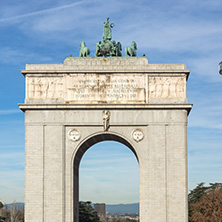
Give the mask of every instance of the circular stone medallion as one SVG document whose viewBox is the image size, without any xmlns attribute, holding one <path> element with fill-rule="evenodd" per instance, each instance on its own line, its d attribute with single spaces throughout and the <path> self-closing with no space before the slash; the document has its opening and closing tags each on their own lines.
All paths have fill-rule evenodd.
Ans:
<svg viewBox="0 0 222 222">
<path fill-rule="evenodd" d="M 139 129 L 134 129 L 136 130 L 133 130 L 132 134 L 132 138 L 137 142 L 141 141 L 144 137 L 144 136 L 143 132 Z"/>
<path fill-rule="evenodd" d="M 76 129 L 72 129 L 68 132 L 68 136 L 70 140 L 74 141 L 74 142 L 79 140 L 81 136 L 80 132 Z"/>
</svg>

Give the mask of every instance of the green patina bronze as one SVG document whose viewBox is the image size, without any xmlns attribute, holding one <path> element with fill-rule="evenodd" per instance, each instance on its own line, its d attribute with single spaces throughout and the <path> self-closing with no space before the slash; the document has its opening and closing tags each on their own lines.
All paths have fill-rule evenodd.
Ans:
<svg viewBox="0 0 222 222">
<path fill-rule="evenodd" d="M 108 19 L 107 17 L 106 22 L 103 23 L 103 40 L 111 40 L 112 36 L 111 38 L 111 28 L 112 28 L 116 25 L 113 23 L 109 24 L 109 17 Z"/>
<path fill-rule="evenodd" d="M 131 57 L 135 57 L 136 55 L 137 46 L 135 41 L 132 41 L 131 46 L 132 47 L 126 47 L 125 50 L 125 56 L 129 55 Z"/>
<path fill-rule="evenodd" d="M 122 55 L 122 46 L 120 42 L 117 42 L 114 40 L 111 41 L 112 37 L 112 33 L 111 29 L 115 26 L 114 23 L 109 23 L 109 18 L 107 18 L 105 22 L 103 24 L 103 40 L 96 43 L 96 49 L 95 56 L 98 57 L 107 57 L 111 56 L 116 57 L 121 57 Z M 127 56 L 127 55 L 131 57 L 136 55 L 137 46 L 135 42 L 133 41 L 131 45 L 131 47 L 127 47 L 125 50 L 125 56 Z M 80 45 L 80 57 L 89 57 L 90 52 L 89 48 L 86 47 L 84 41 L 82 41 Z"/>
<path fill-rule="evenodd" d="M 107 17 L 106 22 L 103 23 L 103 39 L 104 40 L 97 42 L 96 46 L 96 50 L 95 55 L 97 57 L 106 56 L 104 57 L 113 56 L 122 56 L 122 51 L 121 53 L 122 47 L 120 42 L 116 43 L 116 41 L 111 41 L 112 37 L 111 27 L 112 28 L 114 27 L 114 23 L 109 24 L 109 17 L 108 19 Z"/>
<path fill-rule="evenodd" d="M 79 56 L 82 57 L 89 57 L 90 53 L 90 51 L 88 47 L 87 48 L 84 41 L 81 41 L 80 46 L 80 51 Z"/>
</svg>

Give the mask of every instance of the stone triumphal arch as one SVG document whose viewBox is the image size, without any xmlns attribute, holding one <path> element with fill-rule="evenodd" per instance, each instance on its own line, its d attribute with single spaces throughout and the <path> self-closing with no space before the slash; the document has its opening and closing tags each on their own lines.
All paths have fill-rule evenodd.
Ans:
<svg viewBox="0 0 222 222">
<path fill-rule="evenodd" d="M 105 140 L 113 140 L 124 144 L 133 151 L 139 163 L 140 179 L 140 222 L 188 222 L 187 201 L 187 117 L 192 105 L 187 103 L 186 94 L 186 83 L 189 73 L 184 64 L 148 64 L 146 57 L 136 57 L 137 44 L 133 41 L 130 47 L 125 48 L 126 57 L 122 57 L 122 47 L 120 42 L 111 41 L 111 30 L 114 26 L 107 18 L 103 25 L 103 40 L 96 43 L 95 57 L 89 57 L 90 51 L 86 46 L 84 41 L 81 42 L 80 57 L 67 57 L 63 64 L 45 65 L 26 65 L 26 69 L 22 71 L 26 81 L 26 96 L 24 105 L 20 103 L 20 107 L 25 113 L 25 222 L 78 222 L 79 180 L 79 163 L 86 150 L 96 143 Z"/>
<path fill-rule="evenodd" d="M 148 64 L 146 57 L 101 57 L 81 58 L 67 57 L 63 64 L 45 65 L 26 65 L 26 69 L 22 71 L 26 81 L 26 96 L 24 104 L 20 104 L 20 108 L 25 112 L 25 120 L 26 148 L 25 157 L 26 161 L 25 168 L 25 218 L 27 222 L 78 222 L 78 179 L 79 163 L 85 151 L 95 143 L 106 140 L 111 140 L 123 143 L 133 151 L 139 161 L 140 181 L 140 222 L 183 222 L 187 221 L 187 117 L 192 105 L 187 103 L 186 94 L 186 83 L 189 73 L 184 64 Z"/>
</svg>

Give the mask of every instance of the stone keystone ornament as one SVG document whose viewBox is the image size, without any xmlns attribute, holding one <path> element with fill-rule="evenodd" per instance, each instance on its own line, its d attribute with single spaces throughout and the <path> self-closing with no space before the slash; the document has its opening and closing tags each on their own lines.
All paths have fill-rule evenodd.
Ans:
<svg viewBox="0 0 222 222">
<path fill-rule="evenodd" d="M 103 125 L 104 131 L 108 131 L 109 125 L 110 115 L 110 111 L 106 110 L 107 111 L 103 111 L 102 116 L 103 114 Z"/>
<path fill-rule="evenodd" d="M 144 137 L 144 136 L 143 132 L 139 129 L 134 129 L 136 130 L 133 130 L 132 134 L 132 138 L 137 142 L 141 141 Z"/>
<path fill-rule="evenodd" d="M 70 140 L 75 142 L 79 140 L 81 136 L 80 130 L 79 132 L 77 129 L 71 129 L 68 133 L 68 137 Z"/>
</svg>

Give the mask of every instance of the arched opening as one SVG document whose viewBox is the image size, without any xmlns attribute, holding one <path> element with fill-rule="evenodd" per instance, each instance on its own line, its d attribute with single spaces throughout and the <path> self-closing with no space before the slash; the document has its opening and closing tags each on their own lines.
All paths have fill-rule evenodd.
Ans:
<svg viewBox="0 0 222 222">
<path fill-rule="evenodd" d="M 73 189 L 74 199 L 73 197 L 74 203 L 73 201 L 74 207 L 74 221 L 78 221 L 79 217 L 78 211 L 79 195 L 79 169 L 82 158 L 86 151 L 93 146 L 96 146 L 102 143 L 99 142 L 106 141 L 115 141 L 114 143 L 123 145 L 122 146 L 122 148 L 129 148 L 134 154 L 139 164 L 139 162 L 138 157 L 135 150 L 131 144 L 125 139 L 124 138 L 114 134 L 108 133 L 104 133 L 102 134 L 96 135 L 89 138 L 82 143 L 79 147 L 75 155 L 74 160 L 74 173 L 73 178 L 74 178 L 73 182 L 73 186 L 74 190 Z M 124 199 L 122 202 L 124 203 Z"/>
</svg>

